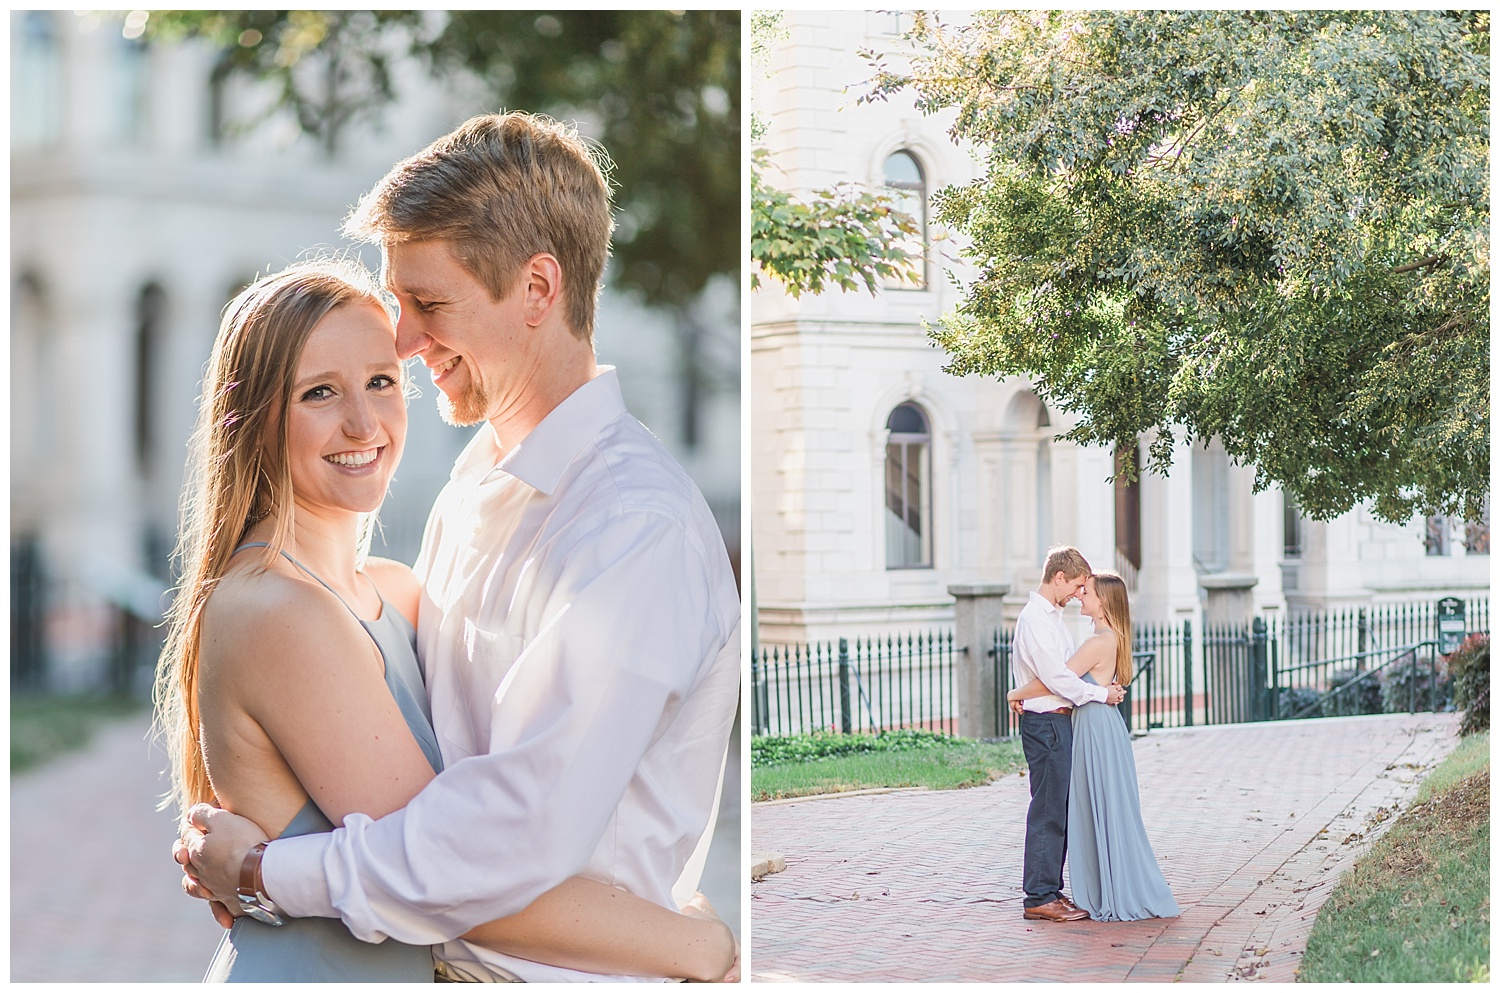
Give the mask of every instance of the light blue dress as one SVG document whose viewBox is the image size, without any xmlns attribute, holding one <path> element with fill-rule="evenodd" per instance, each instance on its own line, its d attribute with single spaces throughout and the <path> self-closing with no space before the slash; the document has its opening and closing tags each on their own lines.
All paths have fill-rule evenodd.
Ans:
<svg viewBox="0 0 1500 993">
<path fill-rule="evenodd" d="M 1138 783 L 1129 734 L 1118 709 L 1100 702 L 1074 708 L 1072 768 L 1068 807 L 1067 858 L 1073 901 L 1098 921 L 1117 921 L 1176 916 L 1181 913 L 1161 872 L 1148 839 L 1141 816 Z M 1097 686 L 1090 675 L 1083 678 Z"/>
<path fill-rule="evenodd" d="M 269 925 L 241 916 L 221 941 L 203 981 L 207 982 L 434 982 L 434 965 L 430 946 L 416 946 L 390 940 L 371 944 L 355 938 L 340 920 L 323 918 L 285 918 L 282 926 Z M 376 621 L 359 621 L 375 642 L 385 660 L 385 680 L 412 733 L 435 772 L 441 769 L 442 760 L 431 724 L 428 701 L 415 649 L 415 632 L 407 619 L 382 599 L 381 615 Z M 333 825 L 310 799 L 279 837 L 332 831 Z M 322 583 L 320 579 L 287 556 L 303 572 Z"/>
</svg>

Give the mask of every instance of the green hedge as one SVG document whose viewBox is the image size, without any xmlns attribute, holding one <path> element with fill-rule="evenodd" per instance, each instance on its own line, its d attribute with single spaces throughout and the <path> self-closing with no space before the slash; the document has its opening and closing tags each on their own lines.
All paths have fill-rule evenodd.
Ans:
<svg viewBox="0 0 1500 993">
<path fill-rule="evenodd" d="M 823 732 L 785 736 L 756 736 L 751 739 L 752 767 L 813 760 L 831 756 L 890 751 L 909 751 L 947 745 L 962 740 L 946 733 L 917 729 L 884 730 L 873 734 L 847 734 Z"/>
<path fill-rule="evenodd" d="M 1469 636 L 1447 660 L 1452 680 L 1454 703 L 1465 712 L 1459 729 L 1461 736 L 1489 730 L 1490 725 L 1489 714 L 1490 660 L 1489 639 L 1487 634 L 1474 634 Z"/>
</svg>

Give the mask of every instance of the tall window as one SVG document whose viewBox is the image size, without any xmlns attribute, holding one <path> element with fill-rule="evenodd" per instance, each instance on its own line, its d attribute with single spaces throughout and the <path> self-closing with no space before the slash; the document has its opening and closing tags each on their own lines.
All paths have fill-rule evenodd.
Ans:
<svg viewBox="0 0 1500 993">
<path fill-rule="evenodd" d="M 12 12 L 11 116 L 11 141 L 15 148 L 40 148 L 54 144 L 61 134 L 63 83 L 57 11 L 34 11 Z"/>
<path fill-rule="evenodd" d="M 1449 518 L 1443 515 L 1426 516 L 1424 543 L 1427 556 L 1437 556 L 1448 555 L 1450 551 L 1449 534 L 1450 530 Z"/>
<path fill-rule="evenodd" d="M 1140 570 L 1142 558 L 1140 488 L 1139 474 L 1141 470 L 1140 450 L 1138 443 L 1134 446 L 1133 461 L 1136 477 L 1128 482 L 1124 475 L 1126 456 L 1131 454 L 1129 448 L 1117 448 L 1114 457 L 1114 477 L 1116 561 L 1120 572 L 1128 575 L 1131 570 Z"/>
<path fill-rule="evenodd" d="M 885 478 L 886 563 L 888 569 L 931 567 L 930 508 L 930 435 L 927 418 L 921 408 L 912 403 L 903 403 L 893 410 L 887 421 L 886 473 Z"/>
<path fill-rule="evenodd" d="M 114 140 L 123 145 L 135 145 L 141 142 L 145 128 L 147 89 L 148 56 L 146 44 L 138 38 L 117 37 L 114 70 L 114 84 L 110 88 L 110 98 L 114 103 L 110 120 Z"/>
<path fill-rule="evenodd" d="M 895 208 L 911 216 L 917 223 L 916 237 L 902 241 L 901 245 L 909 254 L 919 257 L 917 268 L 918 282 L 899 279 L 888 280 L 885 285 L 894 289 L 924 289 L 927 285 L 925 249 L 926 239 L 926 207 L 927 199 L 925 178 L 917 160 L 910 152 L 902 150 L 894 153 L 887 158 L 884 165 L 884 182 Z"/>
<path fill-rule="evenodd" d="M 134 436 L 137 466 L 144 472 L 150 470 L 157 445 L 158 428 L 155 410 L 157 387 L 160 376 L 159 365 L 165 358 L 161 344 L 165 314 L 165 293 L 158 284 L 150 283 L 143 288 L 137 301 Z"/>
<path fill-rule="evenodd" d="M 1304 541 L 1304 525 L 1299 506 L 1292 495 L 1283 492 L 1283 530 L 1284 558 L 1294 559 L 1302 557 Z"/>
<path fill-rule="evenodd" d="M 1465 536 L 1464 540 L 1466 552 L 1471 555 L 1480 554 L 1490 554 L 1490 501 L 1487 494 L 1483 503 L 1481 516 L 1478 520 L 1465 522 Z"/>
</svg>

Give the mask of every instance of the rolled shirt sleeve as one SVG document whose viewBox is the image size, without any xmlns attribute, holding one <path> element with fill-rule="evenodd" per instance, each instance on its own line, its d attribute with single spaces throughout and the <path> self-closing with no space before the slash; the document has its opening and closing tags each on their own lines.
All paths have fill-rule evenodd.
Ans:
<svg viewBox="0 0 1500 993">
<path fill-rule="evenodd" d="M 604 836 L 627 789 L 653 790 L 659 783 L 633 783 L 644 757 L 668 728 L 732 632 L 714 598 L 703 554 L 679 524 L 663 514 L 635 510 L 612 513 L 538 555 L 533 589 L 542 595 L 493 605 L 492 617 L 476 617 L 467 638 L 470 672 L 452 675 L 477 689 L 501 679 L 490 704 L 489 751 L 453 762 L 402 810 L 375 821 L 356 813 L 333 833 L 280 840 L 269 847 L 262 865 L 269 893 L 292 916 L 341 917 L 357 937 L 374 942 L 389 937 L 419 945 L 447 941 L 480 923 L 519 911 L 548 889 L 583 870 Z M 499 633 L 506 609 L 534 611 L 527 644 Z M 663 901 L 673 880 L 668 877 L 661 893 L 638 894 Z"/>
</svg>

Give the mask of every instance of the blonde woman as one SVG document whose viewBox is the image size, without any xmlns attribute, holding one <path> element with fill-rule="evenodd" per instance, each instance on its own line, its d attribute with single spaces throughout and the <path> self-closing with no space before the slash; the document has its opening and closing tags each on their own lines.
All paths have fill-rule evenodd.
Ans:
<svg viewBox="0 0 1500 993">
<path fill-rule="evenodd" d="M 199 421 L 192 443 L 179 554 L 184 572 L 159 673 L 157 714 L 172 756 L 173 797 L 181 810 L 205 801 L 252 819 L 272 838 L 330 830 L 354 811 L 379 817 L 405 805 L 441 766 L 414 646 L 419 589 L 408 567 L 366 556 L 370 526 L 401 456 L 407 428 L 403 370 L 396 354 L 393 320 L 371 275 L 355 262 L 327 260 L 297 265 L 250 285 L 227 307 L 205 378 Z M 733 935 L 716 918 L 679 915 L 599 882 L 576 877 L 547 892 L 519 914 L 477 927 L 467 939 L 527 959 L 607 974 L 719 979 L 734 961 Z M 284 919 L 259 906 L 257 918 L 237 917 L 209 967 L 208 981 L 434 981 L 432 949 L 396 942 L 362 943 L 335 919 Z"/>
<path fill-rule="evenodd" d="M 1094 920 L 1113 921 L 1177 916 L 1180 912 L 1156 861 L 1141 818 L 1138 784 L 1128 732 L 1118 710 L 1103 703 L 1085 703 L 1072 711 L 1073 748 L 1071 780 L 1068 797 L 1067 840 L 1073 901 Z M 1115 573 L 1101 572 L 1088 578 L 1080 603 L 1083 613 L 1094 621 L 1095 632 L 1067 662 L 1067 667 L 1082 678 L 1103 687 L 1115 680 L 1127 687 L 1133 678 L 1130 610 L 1125 582 Z M 1051 692 L 1038 679 L 1008 693 L 1013 710 L 1021 701 Z"/>
</svg>

